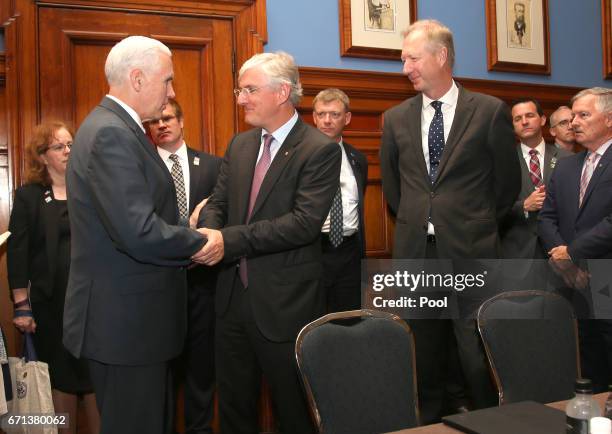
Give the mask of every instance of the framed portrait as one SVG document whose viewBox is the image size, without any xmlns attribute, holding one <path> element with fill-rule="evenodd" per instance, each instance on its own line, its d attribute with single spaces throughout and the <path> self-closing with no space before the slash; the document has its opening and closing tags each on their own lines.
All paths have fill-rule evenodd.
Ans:
<svg viewBox="0 0 612 434">
<path fill-rule="evenodd" d="M 399 60 L 401 55 L 401 48 L 403 40 L 401 34 L 410 24 L 416 20 L 416 0 L 339 0 L 340 55 L 346 57 L 361 57 Z"/>
<path fill-rule="evenodd" d="M 604 78 L 608 79 L 612 79 L 612 0 L 602 0 L 601 4 L 602 20 L 602 39 L 603 61 L 603 68 Z"/>
<path fill-rule="evenodd" d="M 489 71 L 506 71 L 550 75 L 550 51 L 548 5 L 548 0 L 485 0 L 487 25 L 487 58 Z"/>
</svg>

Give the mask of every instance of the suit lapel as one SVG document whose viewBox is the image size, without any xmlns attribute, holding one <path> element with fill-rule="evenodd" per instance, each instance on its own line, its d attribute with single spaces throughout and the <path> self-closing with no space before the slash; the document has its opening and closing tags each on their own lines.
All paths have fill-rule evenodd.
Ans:
<svg viewBox="0 0 612 434">
<path fill-rule="evenodd" d="M 475 108 L 472 95 L 467 91 L 463 87 L 459 86 L 459 93 L 453 121 L 447 141 L 444 147 L 436 181 L 436 184 L 444 175 L 444 169 L 458 143 L 468 126 L 473 115 Z"/>
<path fill-rule="evenodd" d="M 200 179 L 201 171 L 199 165 L 200 162 L 198 160 L 198 165 L 195 164 L 195 159 L 198 158 L 197 153 L 188 147 L 187 148 L 188 159 L 189 167 L 189 181 L 190 185 L 189 204 L 189 211 L 190 215 L 197 203 L 195 203 L 197 195 L 197 190 L 200 183 Z"/>
<path fill-rule="evenodd" d="M 262 130 L 258 128 L 250 131 L 242 142 L 235 144 L 239 147 L 234 151 L 239 157 L 239 161 L 236 173 L 242 174 L 234 178 L 238 184 L 238 196 L 237 200 L 238 208 L 238 215 L 241 222 L 246 222 L 249 202 L 250 193 L 254 172 L 261 143 L 261 136 Z"/>
<path fill-rule="evenodd" d="M 599 179 L 609 164 L 612 154 L 611 150 L 612 146 L 610 146 L 606 151 L 603 156 L 601 156 L 588 184 L 587 189 L 584 196 L 581 209 L 585 208 L 591 194 L 597 184 Z"/>
<path fill-rule="evenodd" d="M 357 163 L 354 152 L 352 146 L 346 143 L 343 143 L 344 150 L 345 152 L 354 176 L 355 177 L 358 189 L 358 194 L 360 198 L 363 197 L 364 190 L 364 186 L 362 180 L 361 167 Z M 361 201 L 358 202 L 361 204 Z"/>
<path fill-rule="evenodd" d="M 555 146 L 551 145 L 545 145 L 544 165 L 543 172 L 543 176 L 545 185 L 548 185 L 549 180 L 553 170 L 558 158 L 558 150 Z"/>
<path fill-rule="evenodd" d="M 417 96 L 411 99 L 406 112 L 406 120 L 409 137 L 407 142 L 413 146 L 412 154 L 417 158 L 417 165 L 428 185 L 431 184 L 423 151 L 422 134 L 421 136 L 422 109 L 423 101 L 422 94 L 418 94 Z"/>
<path fill-rule="evenodd" d="M 570 175 L 572 179 L 569 179 L 567 184 L 569 187 L 569 191 L 567 192 L 574 214 L 577 218 L 581 211 L 581 208 L 579 208 L 579 198 L 580 182 L 582 170 L 583 163 L 586 156 L 587 151 L 582 151 L 580 156 L 575 161 L 575 166 Z"/>
<path fill-rule="evenodd" d="M 305 127 L 299 117 L 298 120 L 277 152 L 264 178 L 254 205 L 251 217 L 254 216 L 265 201 L 285 167 L 294 155 L 294 147 L 300 143 L 303 136 Z"/>
<path fill-rule="evenodd" d="M 57 212 L 54 212 L 52 203 L 54 200 L 50 186 L 44 192 L 42 199 L 42 219 L 44 227 L 46 244 L 46 250 L 49 269 L 49 281 L 53 284 L 56 268 L 56 262 L 57 250 L 59 239 L 59 217 Z"/>
<path fill-rule="evenodd" d="M 529 194 L 533 191 L 533 183 L 529 174 L 529 169 L 527 165 L 523 156 L 521 145 L 517 145 L 517 152 L 519 159 L 519 163 L 521 168 L 522 184 L 522 192 Z"/>
</svg>

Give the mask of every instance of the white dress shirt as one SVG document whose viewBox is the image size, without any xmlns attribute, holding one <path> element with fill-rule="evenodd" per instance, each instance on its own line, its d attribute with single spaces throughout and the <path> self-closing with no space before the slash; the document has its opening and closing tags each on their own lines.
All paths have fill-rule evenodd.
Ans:
<svg viewBox="0 0 612 434">
<path fill-rule="evenodd" d="M 347 237 L 356 233 L 359 227 L 359 215 L 358 210 L 359 196 L 357 182 L 354 173 L 341 140 L 339 144 L 342 152 L 340 179 L 340 183 L 343 217 L 343 236 Z M 330 217 L 329 213 L 322 227 L 322 233 L 329 233 L 330 227 Z"/>
<path fill-rule="evenodd" d="M 540 168 L 542 179 L 544 179 L 544 173 L 545 143 L 543 139 L 534 149 L 538 152 L 537 158 L 538 157 Z M 533 149 L 521 142 L 521 148 L 522 154 L 528 169 L 530 166 L 531 155 L 528 153 Z"/>
<path fill-rule="evenodd" d="M 438 101 L 442 102 L 441 110 L 443 115 L 444 139 L 446 145 L 454 118 L 458 99 L 459 90 L 453 79 L 451 87 Z M 432 100 L 424 94 L 422 94 L 421 132 L 423 153 L 428 174 L 430 170 L 429 147 L 428 137 L 429 135 L 429 128 L 435 114 L 435 110 L 431 105 Z M 434 226 L 429 220 L 427 233 L 433 235 L 435 234 Z"/>
<path fill-rule="evenodd" d="M 257 159 L 258 163 L 262 155 L 264 147 L 263 145 L 264 141 L 263 136 L 266 134 L 270 134 L 273 136 L 273 140 L 270 146 L 271 159 L 270 162 L 271 163 L 290 132 L 294 126 L 297 122 L 298 118 L 298 114 L 296 110 L 291 118 L 274 132 L 269 132 L 262 128 L 262 134 L 260 147 Z"/>
</svg>

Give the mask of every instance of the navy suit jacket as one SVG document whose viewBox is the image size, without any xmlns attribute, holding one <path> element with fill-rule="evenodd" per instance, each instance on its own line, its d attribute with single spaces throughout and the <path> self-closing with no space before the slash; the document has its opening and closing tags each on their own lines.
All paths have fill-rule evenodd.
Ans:
<svg viewBox="0 0 612 434">
<path fill-rule="evenodd" d="M 612 258 L 612 146 L 610 146 L 599 160 L 585 193 L 582 206 L 579 208 L 579 189 L 582 170 L 587 151 L 572 155 L 559 161 L 549 183 L 547 196 L 538 217 L 538 234 L 546 251 L 560 245 L 567 245 L 569 254 L 574 262 L 583 259 Z"/>
<path fill-rule="evenodd" d="M 347 143 L 343 141 L 343 146 L 355 177 L 358 189 L 358 203 L 359 225 L 358 235 L 359 237 L 361 253 L 361 258 L 365 257 L 365 237 L 364 214 L 364 200 L 365 190 L 367 186 L 368 168 L 367 158 L 363 153 Z"/>
</svg>

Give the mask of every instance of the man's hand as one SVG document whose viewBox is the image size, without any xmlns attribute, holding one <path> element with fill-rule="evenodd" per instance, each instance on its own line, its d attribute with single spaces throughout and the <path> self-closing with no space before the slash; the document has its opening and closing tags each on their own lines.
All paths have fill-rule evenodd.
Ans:
<svg viewBox="0 0 612 434">
<path fill-rule="evenodd" d="M 13 319 L 13 323 L 17 329 L 24 333 L 28 332 L 29 333 L 34 333 L 36 329 L 36 325 L 35 320 L 31 317 L 17 317 Z"/>
<path fill-rule="evenodd" d="M 189 222 L 190 228 L 195 229 L 196 229 L 197 224 L 199 216 L 200 213 L 202 209 L 206 204 L 209 198 L 205 198 L 195 207 L 191 215 L 190 214 Z"/>
<path fill-rule="evenodd" d="M 537 211 L 541 209 L 546 195 L 545 186 L 541 185 L 534 190 L 524 201 L 524 211 L 529 212 Z"/>
<path fill-rule="evenodd" d="M 216 264 L 222 260 L 224 256 L 224 243 L 222 233 L 218 230 L 205 228 L 201 228 L 196 230 L 207 238 L 207 242 L 202 249 L 192 256 L 191 259 L 195 262 L 211 266 Z"/>
<path fill-rule="evenodd" d="M 548 253 L 552 260 L 558 261 L 565 260 L 571 261 L 571 257 L 568 253 L 568 249 L 566 245 L 562 245 L 555 247 L 548 252 Z"/>
<path fill-rule="evenodd" d="M 570 260 L 566 259 L 554 260 L 556 259 L 550 258 L 549 263 L 555 272 L 561 277 L 562 277 L 565 283 L 569 288 L 580 289 L 586 289 L 588 286 L 590 277 L 589 273 L 581 269 Z"/>
</svg>

